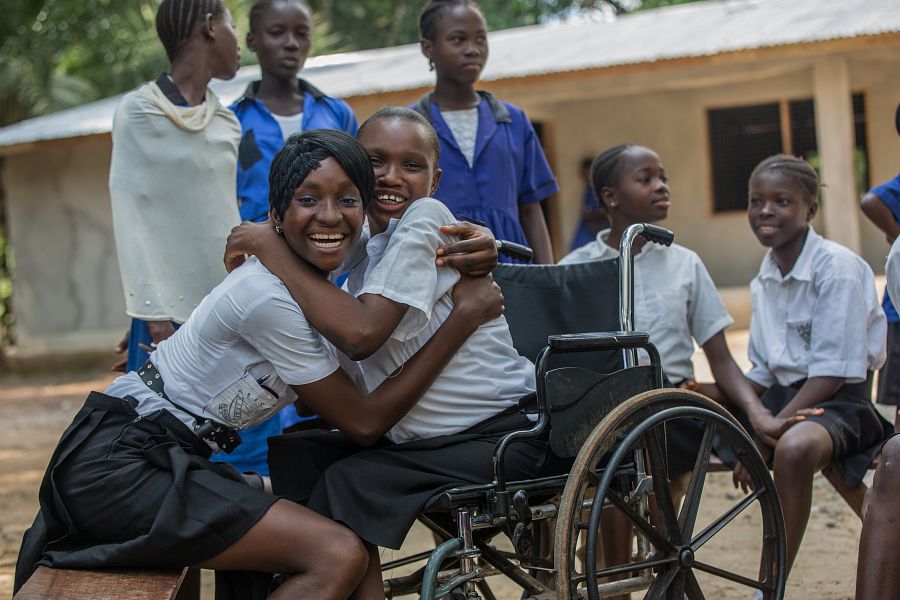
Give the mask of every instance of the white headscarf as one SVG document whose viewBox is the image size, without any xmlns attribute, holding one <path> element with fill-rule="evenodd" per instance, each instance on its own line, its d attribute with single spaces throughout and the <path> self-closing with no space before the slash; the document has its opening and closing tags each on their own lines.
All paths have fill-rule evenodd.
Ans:
<svg viewBox="0 0 900 600">
<path fill-rule="evenodd" d="M 207 89 L 205 101 L 197 106 L 183 107 L 173 105 L 154 82 L 124 96 L 115 113 L 112 132 L 113 146 L 109 181 L 114 229 L 128 315 L 139 319 L 184 321 L 207 293 L 224 278 L 223 255 L 227 234 L 240 221 L 236 193 L 236 160 L 241 131 L 239 123 L 233 113 L 221 104 L 213 92 Z"/>
</svg>

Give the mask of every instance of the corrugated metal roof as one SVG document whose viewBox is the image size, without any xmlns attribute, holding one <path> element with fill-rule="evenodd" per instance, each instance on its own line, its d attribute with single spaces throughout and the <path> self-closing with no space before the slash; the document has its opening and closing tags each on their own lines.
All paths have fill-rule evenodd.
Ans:
<svg viewBox="0 0 900 600">
<path fill-rule="evenodd" d="M 702 2 L 639 12 L 612 19 L 573 23 L 561 22 L 494 32 L 490 36 L 491 55 L 483 75 L 484 81 L 711 55 L 751 49 L 900 32 L 900 2 L 896 0 L 709 0 Z M 433 79 L 416 44 L 397 47 L 310 58 L 302 75 L 334 97 L 351 97 L 431 86 Z M 109 132 L 117 96 L 22 122 L 0 129 L 0 147 Z M 232 81 L 213 81 L 210 85 L 226 104 L 239 97 L 250 81 L 260 78 L 258 65 L 242 68 Z"/>
</svg>

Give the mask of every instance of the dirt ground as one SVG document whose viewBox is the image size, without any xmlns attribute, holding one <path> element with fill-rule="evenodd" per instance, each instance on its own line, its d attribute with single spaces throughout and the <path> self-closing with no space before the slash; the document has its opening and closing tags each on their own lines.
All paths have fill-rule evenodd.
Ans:
<svg viewBox="0 0 900 600">
<path fill-rule="evenodd" d="M 83 375 L 0 376 L 0 419 L 4 432 L 0 440 L 0 598 L 11 596 L 13 572 L 22 535 L 31 522 L 37 507 L 37 490 L 45 467 L 56 441 L 90 390 L 102 390 L 114 376 L 110 372 L 94 371 Z M 823 478 L 815 480 L 812 516 L 800 554 L 789 583 L 787 598 L 791 600 L 845 600 L 853 597 L 860 522 Z M 758 555 L 754 543 L 759 520 L 754 514 L 734 521 L 709 551 L 716 565 L 752 575 Z M 701 518 L 711 519 L 733 503 L 735 498 L 729 474 L 714 474 L 707 481 L 707 499 L 702 508 Z M 429 547 L 430 535 L 418 526 L 411 533 L 404 550 L 417 551 Z M 751 598 L 752 594 L 726 587 L 713 587 L 706 598 Z M 519 598 L 519 592 L 510 584 L 502 582 L 493 586 L 499 598 L 513 600 Z M 728 338 L 737 357 L 746 346 L 746 332 L 737 332 Z M 698 378 L 703 379 L 705 364 L 698 362 Z M 207 575 L 203 597 L 211 598 Z M 390 560 L 395 552 L 385 550 L 383 560 Z"/>
</svg>

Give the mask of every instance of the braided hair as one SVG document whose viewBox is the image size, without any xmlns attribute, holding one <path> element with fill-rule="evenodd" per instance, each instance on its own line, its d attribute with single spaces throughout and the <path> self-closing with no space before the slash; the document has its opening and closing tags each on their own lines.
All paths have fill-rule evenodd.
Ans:
<svg viewBox="0 0 900 600">
<path fill-rule="evenodd" d="M 433 151 L 434 167 L 437 167 L 440 159 L 440 143 L 434 127 L 425 117 L 415 110 L 406 107 L 394 106 L 383 107 L 370 116 L 360 127 L 357 134 L 357 139 L 361 138 L 370 125 L 376 122 L 386 120 L 400 120 L 420 127 Z"/>
<path fill-rule="evenodd" d="M 761 173 L 772 170 L 779 171 L 795 180 L 803 189 L 806 193 L 806 200 L 811 203 L 817 203 L 820 184 L 817 172 L 809 163 L 800 158 L 784 154 L 778 154 L 766 158 L 756 166 L 750 176 L 751 180 Z"/>
<path fill-rule="evenodd" d="M 295 191 L 314 169 L 319 168 L 321 161 L 331 158 L 335 159 L 359 191 L 365 208 L 374 193 L 374 175 L 368 154 L 357 140 L 344 132 L 336 130 L 318 129 L 291 135 L 273 159 L 269 175 L 269 196 L 270 206 L 277 216 L 283 217 Z"/>
<path fill-rule="evenodd" d="M 481 13 L 480 5 L 474 0 L 430 0 L 421 11 L 419 17 L 419 31 L 421 39 L 434 42 L 436 35 L 437 23 L 443 10 L 457 6 L 462 6 L 471 7 Z"/>
<path fill-rule="evenodd" d="M 163 0 L 156 14 L 156 27 L 158 36 L 164 47 L 170 61 L 174 60 L 183 44 L 190 36 L 196 23 L 205 18 L 207 14 L 217 17 L 224 12 L 225 6 L 221 0 Z"/>
<path fill-rule="evenodd" d="M 621 167 L 625 154 L 633 148 L 638 147 L 634 144 L 619 144 L 608 149 L 603 152 L 594 159 L 591 168 L 591 186 L 595 197 L 600 203 L 605 205 L 601 193 L 604 187 L 617 187 L 621 178 Z"/>
<path fill-rule="evenodd" d="M 296 3 L 305 8 L 308 13 L 312 14 L 312 9 L 306 0 L 256 0 L 250 8 L 249 17 L 249 29 L 251 32 L 255 31 L 261 17 L 268 8 L 278 2 Z"/>
</svg>

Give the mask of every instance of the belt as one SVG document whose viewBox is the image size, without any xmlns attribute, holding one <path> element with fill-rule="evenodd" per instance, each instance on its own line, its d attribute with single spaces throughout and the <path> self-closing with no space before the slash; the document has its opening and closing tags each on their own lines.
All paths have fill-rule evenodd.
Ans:
<svg viewBox="0 0 900 600">
<path fill-rule="evenodd" d="M 148 359 L 142 367 L 138 370 L 138 374 L 144 384 L 159 397 L 166 401 L 176 408 L 194 419 L 193 432 L 204 441 L 215 451 L 222 451 L 230 454 L 242 441 L 238 431 L 213 420 L 196 414 L 171 400 L 165 393 L 163 380 L 157 369 Z"/>
</svg>

